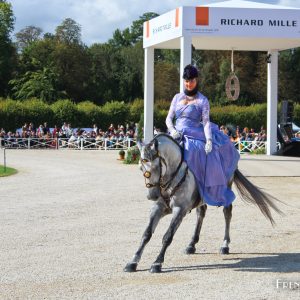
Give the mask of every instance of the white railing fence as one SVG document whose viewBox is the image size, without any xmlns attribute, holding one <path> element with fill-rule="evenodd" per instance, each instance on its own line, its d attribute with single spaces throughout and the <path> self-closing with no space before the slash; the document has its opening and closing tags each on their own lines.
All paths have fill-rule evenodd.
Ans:
<svg viewBox="0 0 300 300">
<path fill-rule="evenodd" d="M 126 150 L 132 146 L 136 145 L 136 139 L 111 140 L 106 138 L 99 139 L 85 138 L 77 138 L 73 140 L 65 138 L 0 138 L 0 147 L 3 148 L 4 147 L 8 149 L 56 149 L 85 150 Z M 267 142 L 257 141 L 238 141 L 233 144 L 239 152 L 241 154 L 254 152 L 265 149 Z M 281 145 L 278 141 L 277 146 L 277 150 L 279 150 Z"/>
<path fill-rule="evenodd" d="M 239 152 L 241 154 L 256 152 L 258 151 L 259 152 L 264 150 L 265 148 L 266 150 L 267 142 L 265 141 L 238 141 L 233 143 L 235 147 Z M 277 144 L 277 152 L 281 147 L 281 145 L 278 141 Z"/>
<path fill-rule="evenodd" d="M 8 149 L 56 149 L 85 150 L 126 150 L 132 146 L 136 145 L 136 139 L 131 139 L 131 138 L 120 140 L 109 139 L 105 138 L 101 139 L 85 138 L 67 139 L 69 138 L 0 138 L 0 148 L 4 147 Z"/>
</svg>

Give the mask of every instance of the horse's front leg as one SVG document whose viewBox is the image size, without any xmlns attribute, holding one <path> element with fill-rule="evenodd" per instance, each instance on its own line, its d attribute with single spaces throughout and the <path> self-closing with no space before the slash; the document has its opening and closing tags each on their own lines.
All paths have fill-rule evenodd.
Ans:
<svg viewBox="0 0 300 300">
<path fill-rule="evenodd" d="M 197 251 L 196 250 L 195 246 L 197 242 L 198 243 L 203 220 L 205 216 L 207 208 L 207 205 L 205 204 L 198 207 L 197 208 L 197 220 L 196 225 L 192 239 L 185 251 L 186 254 L 193 254 Z"/>
<path fill-rule="evenodd" d="M 137 266 L 141 258 L 144 249 L 146 245 L 150 240 L 157 226 L 159 221 L 163 216 L 167 214 L 164 204 L 158 201 L 154 205 L 151 210 L 150 219 L 149 223 L 142 237 L 141 243 L 137 251 L 133 257 L 133 259 L 128 263 L 124 269 L 125 272 L 135 272 L 137 268 Z"/>
<path fill-rule="evenodd" d="M 223 211 L 225 219 L 225 234 L 222 247 L 220 249 L 220 253 L 223 254 L 229 254 L 230 232 L 230 224 L 232 216 L 232 205 L 231 203 L 228 207 L 224 207 Z"/>
<path fill-rule="evenodd" d="M 167 249 L 167 247 L 171 244 L 174 235 L 186 214 L 186 211 L 179 207 L 175 207 L 177 208 L 173 208 L 172 213 L 173 211 L 173 216 L 169 227 L 163 238 L 162 243 L 163 245 L 161 250 L 156 260 L 152 265 L 150 271 L 152 273 L 157 273 L 161 272 L 161 268 L 162 264 L 164 261 L 165 253 Z"/>
</svg>

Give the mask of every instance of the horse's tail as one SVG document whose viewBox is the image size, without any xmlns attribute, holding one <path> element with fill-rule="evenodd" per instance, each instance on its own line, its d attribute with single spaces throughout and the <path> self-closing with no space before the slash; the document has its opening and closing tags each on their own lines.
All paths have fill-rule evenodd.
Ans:
<svg viewBox="0 0 300 300">
<path fill-rule="evenodd" d="M 284 214 L 274 203 L 273 201 L 282 202 L 274 197 L 262 191 L 252 183 L 237 169 L 234 175 L 234 182 L 237 188 L 239 195 L 243 201 L 253 204 L 257 205 L 260 210 L 265 217 L 271 222 L 272 226 L 274 226 L 275 222 L 272 216 L 270 209 L 271 208 L 278 213 L 282 215 Z"/>
</svg>

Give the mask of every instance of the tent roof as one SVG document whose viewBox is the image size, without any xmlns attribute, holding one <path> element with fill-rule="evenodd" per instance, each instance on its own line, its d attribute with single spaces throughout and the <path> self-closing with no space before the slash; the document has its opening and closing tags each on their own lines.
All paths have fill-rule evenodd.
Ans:
<svg viewBox="0 0 300 300">
<path fill-rule="evenodd" d="M 151 47 L 163 49 L 180 49 L 180 37 L 191 37 L 193 46 L 197 49 L 210 50 L 238 50 L 259 51 L 282 50 L 300 47 L 300 9 L 248 1 L 236 0 L 231 0 L 218 3 L 193 7 L 180 7 L 173 10 L 144 23 L 144 47 Z"/>
<path fill-rule="evenodd" d="M 294 8 L 285 6 L 276 5 L 272 4 L 267 4 L 259 2 L 248 1 L 238 0 L 227 0 L 229 1 L 225 1 L 211 4 L 203 5 L 202 6 L 214 7 L 218 7 L 237 8 L 256 8 L 261 9 L 259 8 L 266 9 L 296 9 L 298 8 Z"/>
</svg>

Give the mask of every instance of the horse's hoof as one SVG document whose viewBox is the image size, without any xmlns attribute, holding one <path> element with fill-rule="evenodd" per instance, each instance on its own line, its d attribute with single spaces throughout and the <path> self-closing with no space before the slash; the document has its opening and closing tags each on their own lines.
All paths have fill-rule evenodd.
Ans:
<svg viewBox="0 0 300 300">
<path fill-rule="evenodd" d="M 194 254 L 196 252 L 196 248 L 193 246 L 188 246 L 185 251 L 185 254 L 189 254 L 187 255 Z"/>
<path fill-rule="evenodd" d="M 151 267 L 150 272 L 153 273 L 161 273 L 161 264 L 153 264 Z"/>
<path fill-rule="evenodd" d="M 229 247 L 221 247 L 220 250 L 220 254 L 224 255 L 228 255 L 229 253 Z"/>
<path fill-rule="evenodd" d="M 137 263 L 128 263 L 124 269 L 124 272 L 136 272 L 137 267 Z"/>
</svg>

